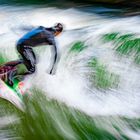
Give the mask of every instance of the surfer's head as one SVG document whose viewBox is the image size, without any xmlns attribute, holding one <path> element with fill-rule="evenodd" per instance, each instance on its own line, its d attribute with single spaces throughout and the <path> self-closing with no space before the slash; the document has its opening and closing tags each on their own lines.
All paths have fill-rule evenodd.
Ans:
<svg viewBox="0 0 140 140">
<path fill-rule="evenodd" d="M 60 34 L 63 30 L 63 25 L 61 23 L 57 23 L 53 28 L 54 32 L 55 37 L 56 36 Z"/>
</svg>

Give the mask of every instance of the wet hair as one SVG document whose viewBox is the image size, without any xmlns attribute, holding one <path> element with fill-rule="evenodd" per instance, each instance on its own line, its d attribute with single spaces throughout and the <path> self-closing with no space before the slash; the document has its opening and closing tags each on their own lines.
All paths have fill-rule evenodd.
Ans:
<svg viewBox="0 0 140 140">
<path fill-rule="evenodd" d="M 63 30 L 63 25 L 61 23 L 57 23 L 54 27 L 55 31 L 58 32 L 62 32 Z"/>
</svg>

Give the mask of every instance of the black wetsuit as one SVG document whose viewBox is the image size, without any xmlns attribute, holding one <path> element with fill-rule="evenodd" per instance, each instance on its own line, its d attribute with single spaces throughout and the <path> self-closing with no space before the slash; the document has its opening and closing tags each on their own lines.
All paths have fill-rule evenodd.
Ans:
<svg viewBox="0 0 140 140">
<path fill-rule="evenodd" d="M 17 72 L 16 65 L 23 63 L 26 67 L 28 71 L 29 72 L 23 73 L 21 74 L 24 75 L 25 75 L 34 73 L 36 69 L 36 57 L 34 53 L 32 48 L 41 45 L 52 45 L 53 53 L 53 62 L 50 70 L 50 74 L 52 73 L 53 69 L 55 66 L 57 58 L 57 50 L 55 41 L 54 36 L 55 31 L 54 30 L 53 28 L 46 28 L 42 26 L 37 27 L 39 28 L 29 29 L 32 31 L 30 31 L 26 34 L 20 39 L 18 41 L 16 46 L 18 51 L 22 57 L 22 59 L 20 60 L 10 62 L 5 64 L 4 66 L 5 70 L 9 72 L 6 72 L 8 76 L 6 82 L 8 85 L 13 86 L 13 83 L 14 77 L 18 75 Z M 3 66 L 2 69 L 1 67 L 2 71 L 3 72 Z M 28 29 L 27 27 L 26 29 Z M 8 69 L 9 68 L 11 69 Z M 5 71 L 4 72 L 5 74 Z"/>
<path fill-rule="evenodd" d="M 28 70 L 29 74 L 31 74 L 35 72 L 36 62 L 36 57 L 34 53 L 32 48 L 40 45 L 53 45 L 55 55 L 54 53 L 54 59 L 51 71 L 50 72 L 51 74 L 53 67 L 54 63 L 55 64 L 57 56 L 57 50 L 54 38 L 54 33 L 53 28 L 46 28 L 42 26 L 39 26 L 39 27 L 32 30 L 26 34 L 20 39 L 19 40 L 17 43 L 17 49 L 18 51 L 21 55 L 23 59 L 23 62 Z"/>
</svg>

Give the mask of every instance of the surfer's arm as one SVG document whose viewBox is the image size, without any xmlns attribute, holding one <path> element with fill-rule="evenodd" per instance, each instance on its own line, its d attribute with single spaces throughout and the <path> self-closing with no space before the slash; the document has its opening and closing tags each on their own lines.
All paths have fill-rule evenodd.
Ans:
<svg viewBox="0 0 140 140">
<path fill-rule="evenodd" d="M 47 30 L 46 31 L 45 29 L 44 34 L 46 37 L 46 44 L 50 45 L 51 49 L 51 60 L 49 70 L 50 68 L 49 73 L 50 74 L 55 74 L 56 69 L 57 65 L 58 60 L 59 62 L 59 57 L 57 45 L 55 39 L 55 37 L 53 33 Z"/>
<path fill-rule="evenodd" d="M 49 74 L 54 74 L 56 70 L 58 59 L 59 58 L 58 49 L 55 41 L 53 35 L 50 39 L 49 37 L 49 45 L 51 45 L 51 61 L 50 70 Z"/>
<path fill-rule="evenodd" d="M 56 70 L 56 67 L 58 59 L 58 53 L 57 49 L 56 44 L 53 44 L 51 47 L 51 62 L 52 60 L 51 65 L 50 74 L 54 74 Z"/>
</svg>

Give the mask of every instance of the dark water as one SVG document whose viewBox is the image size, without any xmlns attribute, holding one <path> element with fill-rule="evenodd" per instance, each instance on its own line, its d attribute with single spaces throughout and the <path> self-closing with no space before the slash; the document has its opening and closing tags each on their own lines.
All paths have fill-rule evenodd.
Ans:
<svg viewBox="0 0 140 140">
<path fill-rule="evenodd" d="M 89 13 L 93 13 L 101 15 L 106 16 L 106 15 L 111 17 L 118 16 L 132 16 L 139 15 L 140 13 L 139 8 L 123 5 L 123 6 L 121 5 L 101 3 L 92 3 L 88 1 L 82 0 L 83 1 L 75 0 L 71 1 L 67 0 L 19 0 L 9 0 L 11 1 L 0 0 L 0 6 L 29 6 L 46 7 L 56 7 L 61 9 L 74 8 L 75 8 L 81 11 Z"/>
</svg>

